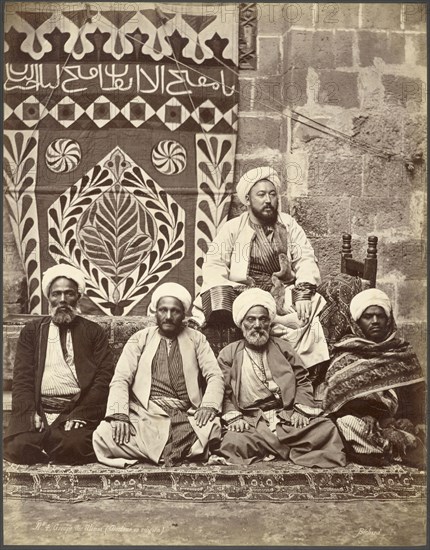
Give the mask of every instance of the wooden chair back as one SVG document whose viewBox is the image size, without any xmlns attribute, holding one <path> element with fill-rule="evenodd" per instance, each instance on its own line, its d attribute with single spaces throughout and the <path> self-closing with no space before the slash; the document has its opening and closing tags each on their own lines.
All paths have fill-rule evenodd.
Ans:
<svg viewBox="0 0 430 550">
<path fill-rule="evenodd" d="M 377 249 L 378 237 L 374 236 L 368 236 L 368 245 L 366 258 L 362 262 L 352 258 L 351 234 L 343 234 L 342 237 L 341 264 L 341 272 L 349 275 L 356 276 L 366 280 L 370 281 L 370 287 L 374 289 L 376 285 L 377 265 Z"/>
</svg>

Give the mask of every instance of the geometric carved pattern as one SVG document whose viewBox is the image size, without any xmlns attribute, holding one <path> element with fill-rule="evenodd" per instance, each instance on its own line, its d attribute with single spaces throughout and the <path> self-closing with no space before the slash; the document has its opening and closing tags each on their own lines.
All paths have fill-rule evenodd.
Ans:
<svg viewBox="0 0 430 550">
<path fill-rule="evenodd" d="M 56 122 L 66 128 L 75 129 L 81 129 L 81 123 L 80 118 L 85 112 L 91 120 L 91 127 L 98 128 L 107 127 L 120 112 L 127 120 L 120 120 L 117 127 L 144 127 L 151 120 L 161 124 L 172 132 L 178 129 L 191 117 L 200 128 L 207 132 L 212 131 L 217 124 L 222 121 L 236 131 L 238 119 L 237 114 L 237 105 L 224 112 L 210 100 L 206 100 L 191 112 L 175 97 L 169 98 L 157 111 L 146 101 L 137 95 L 120 109 L 110 100 L 104 96 L 97 97 L 85 110 L 70 96 L 66 96 L 48 110 L 32 95 L 13 109 L 4 103 L 4 120 L 8 119 L 13 113 L 27 126 L 31 128 L 39 124 L 39 128 L 43 128 L 45 124 L 39 122 L 49 113 L 52 117 L 48 124 L 51 129 Z"/>
<path fill-rule="evenodd" d="M 183 257 L 185 252 L 184 237 L 185 218 L 183 209 L 127 155 L 117 147 L 56 200 L 48 212 L 49 236 L 49 251 L 56 262 L 74 265 L 85 273 L 87 284 L 86 294 L 108 315 L 126 315 Z"/>
<path fill-rule="evenodd" d="M 155 114 L 154 110 L 145 100 L 138 96 L 136 96 L 124 106 L 121 110 L 121 112 L 125 117 L 133 126 L 138 127 L 145 123 L 148 120 Z"/>
<path fill-rule="evenodd" d="M 92 3 L 85 9 L 76 9 L 80 4 L 41 3 L 34 3 L 34 11 L 29 11 L 30 3 L 21 5 L 17 3 L 8 11 L 5 24 L 6 45 L 5 49 L 8 55 L 19 56 L 22 52 L 37 61 L 55 54 L 55 36 L 67 29 L 67 39 L 64 45 L 64 54 L 71 55 L 71 61 L 99 58 L 103 57 L 119 61 L 128 56 L 149 56 L 154 61 L 159 61 L 164 57 L 171 57 L 173 53 L 170 38 L 178 32 L 187 39 L 180 46 L 182 55 L 196 64 L 201 64 L 206 60 L 214 58 L 214 52 L 221 49 L 223 59 L 232 61 L 237 66 L 237 48 L 232 36 L 237 25 L 237 12 L 231 7 L 219 13 L 203 14 L 201 5 L 187 4 L 186 13 L 181 13 L 183 5 L 179 4 L 131 3 Z M 11 51 L 9 44 L 12 32 L 21 36 L 16 52 Z"/>
<path fill-rule="evenodd" d="M 242 2 L 239 6 L 239 69 L 256 69 L 257 67 L 256 45 L 258 25 L 258 17 L 257 4 L 255 3 L 246 4 Z"/>
<path fill-rule="evenodd" d="M 55 106 L 50 109 L 50 113 L 54 119 L 66 128 L 70 127 L 73 123 L 77 121 L 84 111 L 73 99 L 68 96 L 66 96 L 58 102 Z"/>
<path fill-rule="evenodd" d="M 192 118 L 196 121 L 203 130 L 207 132 L 211 131 L 222 119 L 234 129 L 236 129 L 237 123 L 237 108 L 235 107 L 226 112 L 223 112 L 218 108 L 214 104 L 211 100 L 206 100 L 191 113 Z"/>
</svg>

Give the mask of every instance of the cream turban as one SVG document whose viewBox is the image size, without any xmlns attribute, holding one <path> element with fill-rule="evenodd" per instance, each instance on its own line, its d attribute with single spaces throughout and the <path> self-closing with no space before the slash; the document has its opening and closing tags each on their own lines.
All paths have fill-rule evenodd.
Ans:
<svg viewBox="0 0 430 550">
<path fill-rule="evenodd" d="M 243 320 L 250 309 L 256 306 L 264 306 L 268 311 L 272 323 L 276 315 L 276 303 L 272 295 L 268 292 L 258 288 L 251 288 L 243 292 L 234 300 L 232 310 L 233 319 L 236 325 L 240 328 Z"/>
<path fill-rule="evenodd" d="M 55 279 L 62 277 L 72 280 L 77 284 L 79 293 L 82 294 L 85 292 L 85 287 L 86 287 L 84 274 L 78 269 L 74 267 L 67 264 L 58 264 L 46 270 L 43 276 L 41 286 L 42 284 L 42 290 L 44 295 L 48 298 L 49 294 L 50 288 Z"/>
<path fill-rule="evenodd" d="M 158 301 L 162 298 L 167 297 L 173 297 L 179 300 L 183 305 L 186 313 L 190 307 L 192 302 L 192 298 L 190 294 L 186 288 L 179 284 L 175 283 L 165 283 L 156 288 L 152 295 L 151 303 L 149 307 L 149 313 L 154 314 L 156 310 Z"/>
<path fill-rule="evenodd" d="M 351 301 L 350 308 L 351 315 L 354 321 L 359 320 L 364 311 L 371 306 L 378 306 L 383 309 L 388 317 L 391 315 L 392 307 L 389 297 L 382 290 L 371 288 L 358 293 Z"/>
<path fill-rule="evenodd" d="M 278 194 L 281 186 L 280 179 L 276 171 L 272 168 L 267 166 L 252 169 L 243 174 L 237 185 L 236 192 L 239 199 L 243 204 L 246 204 L 246 197 L 253 186 L 261 180 L 269 180 L 275 187 Z"/>
</svg>

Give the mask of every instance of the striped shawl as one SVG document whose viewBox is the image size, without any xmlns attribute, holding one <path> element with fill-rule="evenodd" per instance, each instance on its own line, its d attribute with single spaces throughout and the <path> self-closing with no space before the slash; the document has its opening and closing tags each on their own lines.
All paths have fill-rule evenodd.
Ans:
<svg viewBox="0 0 430 550">
<path fill-rule="evenodd" d="M 356 334 L 344 336 L 334 347 L 335 355 L 326 374 L 326 386 L 323 405 L 326 414 L 334 413 L 346 404 L 355 399 L 367 396 L 373 392 L 397 388 L 414 384 L 424 380 L 422 370 L 417 357 L 409 343 L 397 336 L 393 320 L 392 322 L 393 328 L 389 335 L 383 342 L 378 343 L 365 339 L 357 324 L 353 322 L 353 329 Z"/>
</svg>

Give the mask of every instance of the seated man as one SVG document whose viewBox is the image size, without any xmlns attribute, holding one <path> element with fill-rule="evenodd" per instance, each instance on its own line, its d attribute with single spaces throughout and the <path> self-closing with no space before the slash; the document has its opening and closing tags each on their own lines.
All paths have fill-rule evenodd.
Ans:
<svg viewBox="0 0 430 550">
<path fill-rule="evenodd" d="M 397 336 L 390 298 L 379 289 L 368 289 L 356 295 L 350 303 L 352 334 L 344 336 L 334 347 L 336 353 L 327 371 L 324 404 L 325 413 L 335 418 L 338 428 L 346 443 L 347 457 L 362 464 L 381 465 L 399 462 L 418 467 L 424 466 L 425 449 L 421 439 L 424 431 L 422 424 L 425 420 L 425 388 L 423 374 L 417 357 L 407 342 Z"/>
<path fill-rule="evenodd" d="M 106 416 L 94 434 L 93 442 L 98 461 L 111 466 L 124 467 L 146 460 L 171 466 L 193 457 L 207 458 L 210 445 L 218 445 L 220 438 L 220 421 L 217 415 L 221 409 L 224 390 L 224 381 L 215 357 L 204 335 L 183 325 L 183 321 L 192 301 L 191 296 L 185 288 L 175 283 L 163 284 L 154 291 L 150 308 L 155 311 L 157 326 L 143 329 L 132 336 L 124 347 L 111 383 Z"/>
<path fill-rule="evenodd" d="M 208 249 L 202 269 L 203 282 L 200 295 L 196 300 L 193 312 L 194 319 L 202 325 L 205 321 L 210 324 L 231 322 L 231 309 L 234 298 L 247 287 L 256 287 L 270 292 L 275 296 L 277 307 L 276 324 L 272 329 L 272 334 L 288 340 L 308 368 L 329 359 L 328 348 L 318 316 L 325 304 L 324 298 L 315 292 L 320 280 L 320 273 L 313 249 L 303 230 L 291 216 L 278 210 L 278 197 L 280 189 L 280 180 L 276 172 L 270 167 L 261 167 L 246 172 L 240 179 L 237 186 L 237 194 L 241 202 L 247 206 L 247 211 L 240 216 L 225 223 Z"/>
<path fill-rule="evenodd" d="M 80 464 L 97 461 L 92 446 L 92 433 L 102 418 L 106 405 L 109 385 L 114 369 L 113 359 L 104 330 L 97 324 L 77 315 L 77 304 L 85 289 L 85 280 L 81 271 L 68 265 L 60 264 L 47 270 L 42 279 L 42 289 L 50 304 L 50 316 L 29 322 L 21 331 L 18 342 L 14 368 L 12 398 L 12 414 L 4 441 L 4 457 L 11 462 L 26 464 L 53 462 L 65 464 Z"/>
<path fill-rule="evenodd" d="M 236 325 L 242 329 L 244 338 L 230 344 L 221 351 L 218 360 L 225 378 L 226 386 L 222 418 L 227 425 L 227 431 L 222 441 L 219 453 L 230 463 L 247 464 L 274 455 L 285 460 L 289 459 L 298 465 L 328 468 L 346 465 L 342 441 L 333 422 L 329 419 L 319 417 L 322 411 L 316 407 L 312 395 L 312 387 L 303 364 L 287 342 L 278 338 L 269 336 L 270 325 L 276 314 L 276 304 L 271 294 L 258 288 L 243 291 L 233 303 L 233 315 Z"/>
</svg>

